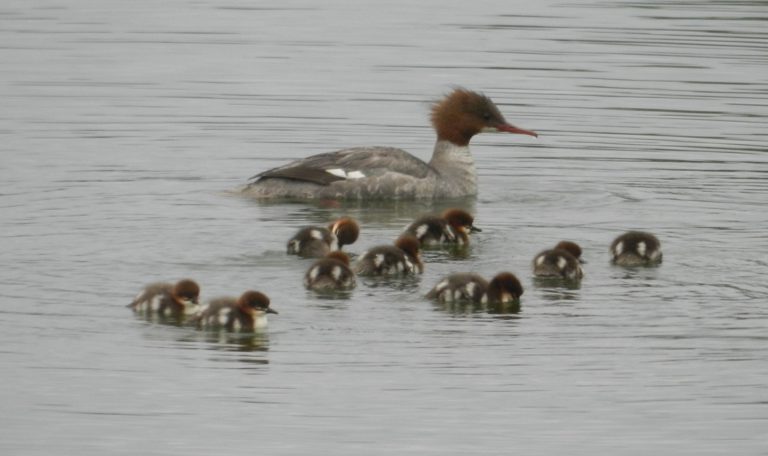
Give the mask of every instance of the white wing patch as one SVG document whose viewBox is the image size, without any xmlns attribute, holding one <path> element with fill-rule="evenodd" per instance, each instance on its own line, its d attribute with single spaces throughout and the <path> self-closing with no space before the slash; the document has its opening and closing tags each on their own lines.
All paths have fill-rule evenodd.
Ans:
<svg viewBox="0 0 768 456">
<path fill-rule="evenodd" d="M 645 256 L 646 252 L 647 249 L 646 244 L 643 240 L 637 244 L 636 249 L 638 255 L 642 257 Z"/>
<path fill-rule="evenodd" d="M 614 253 L 615 251 L 615 256 L 620 256 L 623 252 L 624 246 L 623 241 L 620 241 L 615 247 Z"/>
<path fill-rule="evenodd" d="M 421 238 L 427 233 L 429 228 L 427 224 L 423 224 L 419 226 L 418 226 L 415 231 L 416 237 L 420 239 Z"/>
<path fill-rule="evenodd" d="M 338 281 L 340 279 L 342 272 L 342 271 L 341 267 L 337 266 L 336 266 L 332 268 L 331 274 L 334 279 L 334 280 Z"/>
<path fill-rule="evenodd" d="M 467 283 L 465 288 L 468 296 L 471 298 L 474 296 L 474 293 L 477 285 L 473 282 L 468 282 L 470 283 Z"/>
<path fill-rule="evenodd" d="M 567 265 L 567 261 L 565 257 L 559 256 L 558 255 L 557 265 L 558 269 L 563 270 Z"/>
<path fill-rule="evenodd" d="M 340 177 L 346 179 L 358 179 L 366 177 L 361 171 L 350 171 L 348 172 L 343 169 L 339 168 L 334 168 L 332 169 L 325 169 L 326 172 L 335 176 Z"/>
<path fill-rule="evenodd" d="M 311 230 L 310 233 L 310 237 L 314 239 L 321 240 L 323 239 L 323 237 L 322 233 L 318 230 Z"/>
<path fill-rule="evenodd" d="M 544 263 L 545 257 L 544 255 L 541 255 L 536 258 L 535 262 L 537 266 L 541 266 Z"/>
<path fill-rule="evenodd" d="M 374 265 L 376 268 L 380 268 L 384 261 L 384 255 L 382 254 L 376 254 L 373 260 Z"/>
<path fill-rule="evenodd" d="M 320 267 L 315 267 L 311 269 L 309 275 L 310 281 L 314 282 L 319 274 Z"/>
</svg>

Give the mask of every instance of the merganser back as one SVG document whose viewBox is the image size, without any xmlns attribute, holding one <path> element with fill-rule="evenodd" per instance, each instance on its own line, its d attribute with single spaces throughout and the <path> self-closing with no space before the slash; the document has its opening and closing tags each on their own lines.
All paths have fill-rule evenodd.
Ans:
<svg viewBox="0 0 768 456">
<path fill-rule="evenodd" d="M 287 242 L 287 253 L 309 258 L 319 258 L 323 257 L 332 251 L 341 250 L 344 245 L 353 244 L 359 237 L 359 226 L 354 219 L 347 217 L 342 217 L 328 226 L 328 228 L 312 226 L 302 228 Z"/>
<path fill-rule="evenodd" d="M 610 251 L 612 255 L 612 262 L 617 265 L 629 267 L 640 266 L 651 266 L 656 265 L 662 262 L 662 253 L 659 240 L 651 233 L 636 231 L 629 231 L 617 237 L 612 243 L 610 247 Z"/>
<path fill-rule="evenodd" d="M 198 302 L 200 290 L 199 286 L 195 281 L 188 279 L 184 279 L 179 281 L 175 284 L 163 282 L 153 283 L 146 286 L 142 292 L 138 294 L 132 302 L 127 306 L 136 312 L 147 313 L 156 313 L 162 316 L 171 316 L 178 317 L 192 314 L 197 311 L 199 307 Z"/>
<path fill-rule="evenodd" d="M 572 280 L 580 280 L 583 276 L 583 270 L 580 264 L 584 261 L 581 258 L 582 251 L 579 245 L 570 241 L 561 241 L 553 249 L 542 251 L 534 257 L 532 264 L 533 273 L 536 277 L 549 278 L 560 278 Z"/>
<path fill-rule="evenodd" d="M 477 194 L 477 176 L 473 158 L 468 146 L 472 136 L 484 132 L 503 132 L 521 134 L 537 137 L 537 133 L 510 125 L 487 96 L 464 89 L 456 89 L 432 107 L 431 121 L 438 137 L 431 160 L 427 163 L 400 149 L 388 147 L 359 147 L 311 156 L 255 175 L 242 191 L 246 196 L 262 199 L 278 198 L 291 199 L 437 199 L 473 196 Z"/>
<path fill-rule="evenodd" d="M 420 217 L 405 228 L 404 233 L 415 236 L 420 242 L 422 246 L 427 246 L 445 244 L 452 244 L 465 245 L 469 243 L 468 233 L 482 231 L 481 229 L 474 226 L 474 217 L 466 211 L 459 209 L 448 209 L 439 216 L 429 215 Z"/>
</svg>

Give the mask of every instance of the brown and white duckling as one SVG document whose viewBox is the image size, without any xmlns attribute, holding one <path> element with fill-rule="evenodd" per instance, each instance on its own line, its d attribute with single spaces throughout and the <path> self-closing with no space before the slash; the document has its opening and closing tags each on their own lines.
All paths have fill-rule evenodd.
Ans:
<svg viewBox="0 0 768 456">
<path fill-rule="evenodd" d="M 305 275 L 304 284 L 306 288 L 320 291 L 341 290 L 353 289 L 356 285 L 356 280 L 355 275 L 350 268 L 350 264 L 349 257 L 344 253 L 340 251 L 329 252 L 327 256 L 318 260 L 310 266 Z"/>
<path fill-rule="evenodd" d="M 164 282 L 158 282 L 147 285 L 142 292 L 138 294 L 132 302 L 127 306 L 136 312 L 147 313 L 156 313 L 162 316 L 177 316 L 190 315 L 196 312 L 199 308 L 199 301 L 200 287 L 196 282 L 190 279 L 182 279 L 175 284 Z"/>
<path fill-rule="evenodd" d="M 214 298 L 191 320 L 198 328 L 223 329 L 228 331 L 251 332 L 266 328 L 268 324 L 267 313 L 277 314 L 278 312 L 271 308 L 269 298 L 261 292 L 250 290 L 243 293 L 239 298 L 229 297 Z"/>
<path fill-rule="evenodd" d="M 532 265 L 533 273 L 536 277 L 549 278 L 560 278 L 573 280 L 577 280 L 583 278 L 583 270 L 581 266 L 582 261 L 581 257 L 582 251 L 579 245 L 570 241 L 561 241 L 553 249 L 542 251 L 534 257 Z"/>
<path fill-rule="evenodd" d="M 354 272 L 360 275 L 380 275 L 409 274 L 419 273 L 423 272 L 423 264 L 420 257 L 420 245 L 418 239 L 408 234 L 404 234 L 397 239 L 394 245 L 383 245 L 374 247 L 363 253 L 353 267 Z"/>
<path fill-rule="evenodd" d="M 475 273 L 455 273 L 443 278 L 427 295 L 427 299 L 434 299 L 444 303 L 464 301 L 479 304 L 509 303 L 518 300 L 523 293 L 523 287 L 515 275 L 509 272 L 502 272 L 493 277 L 490 282 Z"/>
<path fill-rule="evenodd" d="M 359 237 L 359 226 L 354 219 L 347 217 L 343 217 L 330 224 L 328 227 L 309 226 L 302 228 L 287 242 L 287 253 L 310 258 L 320 258 L 332 251 L 339 250 L 345 245 L 353 244 Z"/>
<path fill-rule="evenodd" d="M 405 228 L 404 233 L 413 235 L 419 240 L 422 246 L 426 246 L 446 244 L 452 244 L 465 245 L 469 243 L 469 233 L 483 231 L 473 225 L 474 217 L 466 211 L 454 208 L 445 210 L 440 216 L 432 215 L 423 216 L 417 219 Z"/>
<path fill-rule="evenodd" d="M 630 267 L 637 266 L 649 266 L 656 265 L 662 262 L 662 254 L 660 242 L 652 233 L 636 231 L 629 231 L 617 237 L 611 244 L 610 249 L 613 263 L 620 266 Z"/>
</svg>

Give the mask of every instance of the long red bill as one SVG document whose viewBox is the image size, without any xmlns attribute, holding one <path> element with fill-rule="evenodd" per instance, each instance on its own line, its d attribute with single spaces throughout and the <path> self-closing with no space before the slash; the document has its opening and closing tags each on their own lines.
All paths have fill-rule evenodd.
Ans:
<svg viewBox="0 0 768 456">
<path fill-rule="evenodd" d="M 535 137 L 538 137 L 538 134 L 536 132 L 519 128 L 508 124 L 503 124 L 495 127 L 500 131 L 511 133 L 527 135 Z"/>
</svg>

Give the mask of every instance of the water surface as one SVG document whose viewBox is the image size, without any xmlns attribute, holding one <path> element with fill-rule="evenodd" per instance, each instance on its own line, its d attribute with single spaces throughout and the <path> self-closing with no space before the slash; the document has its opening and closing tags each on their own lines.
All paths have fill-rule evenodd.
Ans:
<svg viewBox="0 0 768 456">
<path fill-rule="evenodd" d="M 766 201 L 767 194 L 768 11 L 762 2 L 391 2 L 267 2 L 178 0 L 166 2 L 5 2 L 0 8 L 0 93 L 4 108 L 0 114 L 1 291 L 0 360 L 3 376 L 0 448 L 4 454 L 253 454 L 497 454 L 509 450 L 538 454 L 764 454 L 768 447 L 766 393 L 768 347 Z M 458 84 L 490 95 L 511 123 L 540 132 L 540 138 L 481 134 L 472 144 L 480 176 L 480 197 L 464 203 L 482 229 L 467 252 L 429 251 L 424 276 L 407 280 L 364 280 L 348 298 L 327 299 L 301 289 L 301 278 L 310 261 L 284 256 L 284 244 L 295 228 L 346 214 L 360 219 L 364 230 L 352 253 L 392 240 L 412 217 L 450 205 L 427 202 L 340 206 L 260 204 L 227 193 L 258 171 L 310 154 L 357 145 L 392 145 L 428 159 L 435 138 L 427 121 L 429 104 Z M 136 318 L 124 307 L 146 282 L 196 277 L 206 297 L 235 295 L 250 287 L 267 292 L 278 312 L 266 333 L 250 337 L 204 333 Z M 422 297 L 446 273 L 471 270 L 489 277 L 502 269 L 516 272 L 526 289 L 519 309 L 445 308 Z M 563 238 L 582 244 L 588 264 L 579 288 L 533 282 L 529 270 L 532 256 Z M 628 229 L 652 230 L 662 240 L 665 262 L 660 268 L 627 270 L 609 266 L 607 248 L 614 236 Z"/>
</svg>

